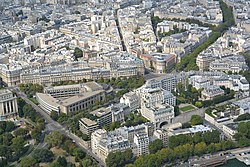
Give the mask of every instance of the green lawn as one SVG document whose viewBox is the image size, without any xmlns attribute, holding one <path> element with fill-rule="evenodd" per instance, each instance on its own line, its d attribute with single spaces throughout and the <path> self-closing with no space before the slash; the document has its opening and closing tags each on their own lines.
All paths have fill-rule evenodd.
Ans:
<svg viewBox="0 0 250 167">
<path fill-rule="evenodd" d="M 187 106 L 181 107 L 180 110 L 184 112 L 195 109 L 193 106 L 189 105 Z"/>
</svg>

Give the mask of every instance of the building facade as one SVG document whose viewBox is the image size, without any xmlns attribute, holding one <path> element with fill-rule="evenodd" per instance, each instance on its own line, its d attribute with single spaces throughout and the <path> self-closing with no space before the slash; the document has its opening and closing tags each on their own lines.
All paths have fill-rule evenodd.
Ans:
<svg viewBox="0 0 250 167">
<path fill-rule="evenodd" d="M 6 89 L 2 89 L 4 90 L 0 90 L 0 113 L 1 121 L 3 121 L 11 119 L 16 118 L 18 114 L 18 110 L 17 99 L 15 95 L 10 91 Z"/>
</svg>

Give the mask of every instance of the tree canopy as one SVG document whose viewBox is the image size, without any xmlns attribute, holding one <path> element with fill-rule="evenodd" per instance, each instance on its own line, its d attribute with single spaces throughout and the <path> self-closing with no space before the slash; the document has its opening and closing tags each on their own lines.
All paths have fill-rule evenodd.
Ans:
<svg viewBox="0 0 250 167">
<path fill-rule="evenodd" d="M 191 125 L 198 125 L 203 123 L 203 118 L 202 120 L 201 116 L 197 115 L 192 115 L 190 122 L 191 122 Z"/>
<path fill-rule="evenodd" d="M 131 162 L 133 162 L 133 154 L 131 149 L 126 149 L 128 150 L 122 151 L 124 152 L 120 151 L 113 153 L 111 152 L 106 159 L 106 162 L 107 166 L 112 167 L 123 167 L 127 164 Z"/>
<path fill-rule="evenodd" d="M 53 152 L 47 149 L 41 148 L 43 149 L 38 149 L 34 150 L 32 157 L 36 160 L 36 162 L 40 163 L 41 162 L 49 162 L 53 161 L 54 156 Z"/>
<path fill-rule="evenodd" d="M 149 147 L 149 152 L 152 153 L 150 154 L 155 153 L 163 148 L 163 144 L 162 140 L 158 139 L 156 139 L 156 140 L 150 143 L 148 147 Z"/>
</svg>

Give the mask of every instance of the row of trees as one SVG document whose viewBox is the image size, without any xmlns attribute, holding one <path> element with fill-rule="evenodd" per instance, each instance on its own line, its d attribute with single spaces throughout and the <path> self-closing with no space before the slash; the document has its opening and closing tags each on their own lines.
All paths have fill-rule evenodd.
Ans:
<svg viewBox="0 0 250 167">
<path fill-rule="evenodd" d="M 221 36 L 222 36 L 225 31 L 232 26 L 235 25 L 234 17 L 233 14 L 233 10 L 232 8 L 227 6 L 227 4 L 222 1 L 224 0 L 219 0 L 220 6 L 222 10 L 223 16 L 223 24 L 220 25 L 216 27 L 213 27 L 209 26 L 213 31 L 211 36 L 209 37 L 207 41 L 198 47 L 191 53 L 181 59 L 181 62 L 176 65 L 176 70 L 183 71 L 183 70 L 187 71 L 194 70 L 198 70 L 198 68 L 196 64 L 196 58 L 200 52 L 201 52 L 206 49 L 212 44 Z M 194 20 L 190 20 L 188 21 L 192 21 Z"/>
<path fill-rule="evenodd" d="M 134 161 L 134 157 L 131 149 L 128 149 L 124 151 L 119 151 L 114 153 L 110 153 L 106 159 L 106 165 L 109 167 L 121 167 L 125 166 L 125 165 L 133 162 Z"/>
<path fill-rule="evenodd" d="M 142 86 L 145 82 L 145 80 L 143 76 L 141 75 L 136 75 L 138 76 L 124 77 L 117 77 L 119 78 L 104 79 L 102 78 L 96 81 L 99 83 L 104 83 L 109 85 L 116 89 L 123 89 L 129 91 L 137 88 Z"/>
<path fill-rule="evenodd" d="M 250 120 L 250 114 L 248 113 L 244 113 L 246 114 L 239 115 L 235 120 L 234 118 L 234 122 L 237 122 L 246 120 Z"/>
<path fill-rule="evenodd" d="M 190 156 L 196 155 L 200 156 L 203 154 L 208 153 L 210 154 L 219 151 L 234 148 L 234 143 L 230 141 L 223 141 L 219 143 L 212 143 L 208 145 L 204 142 L 200 142 L 196 144 L 192 145 L 193 144 L 188 144 L 180 145 L 172 149 L 170 148 L 164 148 L 160 150 L 154 154 L 151 154 L 139 157 L 134 163 L 133 165 L 129 165 L 129 167 L 148 167 L 148 166 L 152 167 L 156 167 L 161 166 L 167 163 L 167 164 L 171 164 L 179 160 L 187 161 Z"/>
<path fill-rule="evenodd" d="M 198 70 L 198 66 L 196 64 L 196 58 L 202 51 L 206 49 L 218 39 L 221 35 L 219 32 L 212 32 L 212 33 L 208 39 L 207 40 L 207 41 L 202 44 L 195 49 L 189 54 L 183 57 L 180 62 L 176 64 L 176 70 L 181 71 L 187 71 L 194 70 Z"/>
<path fill-rule="evenodd" d="M 238 125 L 237 129 L 238 133 L 237 132 L 234 136 L 235 139 L 238 143 L 239 147 L 243 147 L 250 146 L 250 121 L 246 122 L 240 122 Z"/>
<path fill-rule="evenodd" d="M 219 151 L 223 151 L 235 148 L 241 147 L 245 147 L 250 146 L 250 122 L 240 122 L 237 128 L 238 133 L 234 136 L 237 142 L 222 140 L 220 140 L 220 133 L 217 131 L 208 132 L 204 133 L 197 133 L 192 136 L 190 135 L 179 135 L 170 137 L 169 142 L 169 148 L 164 148 L 159 150 L 155 153 L 139 157 L 134 163 L 133 165 L 127 165 L 130 167 L 134 166 L 137 167 L 148 167 L 146 166 L 154 167 L 161 166 L 167 163 L 170 164 L 174 163 L 176 160 L 180 160 L 187 161 L 189 157 L 195 155 L 200 156 L 207 153 L 212 154 Z"/>
<path fill-rule="evenodd" d="M 34 84 L 28 83 L 30 84 L 20 84 L 19 86 L 20 90 L 26 94 L 29 98 L 31 98 L 38 92 L 42 93 L 43 91 L 43 86 L 42 86 L 38 84 Z"/>
<path fill-rule="evenodd" d="M 219 143 L 220 141 L 220 133 L 218 131 L 214 130 L 215 131 L 203 133 L 199 132 L 193 135 L 182 135 L 172 136 L 169 138 L 169 142 L 168 144 L 169 148 L 173 149 L 174 148 L 180 146 L 180 145 L 189 144 L 193 145 L 201 142 L 205 142 L 208 145 L 212 143 Z"/>
<path fill-rule="evenodd" d="M 31 137 L 37 141 L 35 142 L 41 142 L 39 141 L 43 140 L 42 132 L 45 128 L 45 120 L 41 117 L 39 113 L 36 112 L 30 104 L 25 103 L 25 101 L 23 99 L 19 98 L 17 100 L 19 111 L 19 116 L 22 117 L 23 117 L 33 122 L 34 124 L 34 126 L 31 131 Z"/>
</svg>

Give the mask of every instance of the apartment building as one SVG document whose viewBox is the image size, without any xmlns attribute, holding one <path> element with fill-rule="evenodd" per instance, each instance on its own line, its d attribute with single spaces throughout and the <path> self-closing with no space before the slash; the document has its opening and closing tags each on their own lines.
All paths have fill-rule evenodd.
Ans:
<svg viewBox="0 0 250 167">
<path fill-rule="evenodd" d="M 189 75 L 189 84 L 193 85 L 194 86 L 199 86 L 196 88 L 204 88 L 212 85 L 220 87 L 221 86 L 225 86 L 225 87 L 235 91 L 237 92 L 241 92 L 242 96 L 249 96 L 249 84 L 245 77 L 244 77 L 240 75 L 229 75 L 222 72 L 209 72 L 195 71 L 191 71 L 186 74 Z"/>
<path fill-rule="evenodd" d="M 140 57 L 144 62 L 146 68 L 151 69 L 157 73 L 165 73 L 173 67 L 177 61 L 177 55 L 173 54 L 154 53 L 153 53 L 149 54 L 142 54 Z"/>
<path fill-rule="evenodd" d="M 108 127 L 112 122 L 112 110 L 111 112 L 110 108 L 106 108 L 102 107 L 103 108 L 100 108 L 91 112 L 91 114 L 95 116 L 96 117 L 97 117 L 96 121 L 100 127 L 106 126 Z"/>
<path fill-rule="evenodd" d="M 122 103 L 128 105 L 131 111 L 135 111 L 140 108 L 140 99 L 138 95 L 137 96 L 136 92 L 129 92 L 125 94 L 120 98 L 120 103 Z"/>
<path fill-rule="evenodd" d="M 79 120 L 79 125 L 80 131 L 84 134 L 90 135 L 90 134 L 99 128 L 99 126 L 96 121 L 93 121 L 87 118 L 83 118 Z"/>
<path fill-rule="evenodd" d="M 177 85 L 178 83 L 182 83 L 183 85 L 187 85 L 185 84 L 188 77 L 188 75 L 184 73 L 179 73 L 177 74 L 168 74 L 164 76 L 155 78 L 153 79 L 147 80 L 145 84 L 145 87 L 152 88 L 161 88 L 168 91 L 176 90 Z"/>
<path fill-rule="evenodd" d="M 127 138 L 125 136 L 125 132 L 121 131 L 117 131 L 108 132 L 102 129 L 99 129 L 97 130 L 91 134 L 91 146 L 92 152 L 98 156 L 99 158 L 105 162 L 105 160 L 107 157 L 109 153 L 117 151 L 123 151 L 127 149 L 131 148 L 131 145 Z"/>
<path fill-rule="evenodd" d="M 149 120 L 151 121 L 149 122 L 154 122 L 159 127 L 161 127 L 162 124 L 168 123 L 172 123 L 172 119 L 174 118 L 174 107 L 167 104 L 163 104 L 157 103 L 151 106 L 148 106 L 142 107 L 141 112 L 142 116 Z"/>
<path fill-rule="evenodd" d="M 175 106 L 176 104 L 176 97 L 169 91 L 164 90 L 161 88 L 156 88 L 152 89 L 152 88 L 143 87 L 138 90 L 139 98 L 140 96 L 141 107 L 146 106 L 151 106 L 157 103 L 166 103 L 170 105 Z"/>
<path fill-rule="evenodd" d="M 232 104 L 235 106 L 239 107 L 239 114 L 241 114 L 250 113 L 250 97 L 248 97 L 234 102 Z"/>
<path fill-rule="evenodd" d="M 0 76 L 6 84 L 10 86 L 17 85 L 21 83 L 25 84 L 29 83 L 45 85 L 49 85 L 57 82 L 66 81 L 80 81 L 84 79 L 91 80 L 97 80 L 101 78 L 108 79 L 112 78 L 112 77 L 116 78 L 121 77 L 128 77 L 138 75 L 144 75 L 144 65 L 142 61 L 135 57 L 130 56 L 120 60 L 111 58 L 105 61 L 105 66 L 92 67 L 91 63 L 90 66 L 85 62 L 77 61 L 79 62 L 71 62 L 67 63 L 63 62 L 52 63 L 48 65 L 37 65 L 39 64 L 34 65 L 26 66 L 18 64 L 19 63 L 9 65 L 7 64 L 0 64 Z"/>
<path fill-rule="evenodd" d="M 207 86 L 209 87 L 205 87 L 203 91 L 202 89 L 201 95 L 201 99 L 204 100 L 212 100 L 217 97 L 220 96 L 224 95 L 224 90 L 217 86 Z"/>
<path fill-rule="evenodd" d="M 154 132 L 154 137 L 156 137 L 158 139 L 162 140 L 164 148 L 165 147 L 169 146 L 168 145 L 168 137 L 169 139 L 168 135 L 168 131 L 163 129 L 156 129 Z"/>
<path fill-rule="evenodd" d="M 134 135 L 134 142 L 135 144 L 137 149 L 135 150 L 137 151 L 136 155 L 139 156 L 149 154 L 149 147 L 148 149 L 149 141 L 149 136 L 145 133 L 138 133 Z"/>
<path fill-rule="evenodd" d="M 236 56 L 231 56 L 219 59 L 216 60 L 210 63 L 209 68 L 210 71 L 215 71 L 226 72 L 239 73 L 241 71 L 245 71 L 249 69 L 247 65 L 243 56 L 238 55 Z"/>
<path fill-rule="evenodd" d="M 95 131 L 91 134 L 91 146 L 92 152 L 98 156 L 98 157 L 104 161 L 107 157 L 109 153 L 118 151 L 122 151 L 128 149 L 132 149 L 133 152 L 135 156 L 139 156 L 141 155 L 148 154 L 148 145 L 151 140 L 149 139 L 153 137 L 153 136 L 155 129 L 155 125 L 152 123 L 147 123 L 136 126 L 126 127 L 122 127 L 109 132 L 103 129 L 99 129 Z"/>
</svg>

